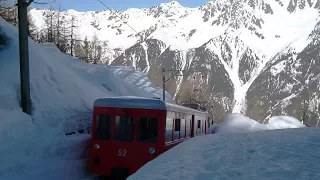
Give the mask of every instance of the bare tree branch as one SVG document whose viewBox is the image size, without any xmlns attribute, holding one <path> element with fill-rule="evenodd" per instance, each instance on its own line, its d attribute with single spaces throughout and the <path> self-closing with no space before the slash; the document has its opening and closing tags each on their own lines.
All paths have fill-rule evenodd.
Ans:
<svg viewBox="0 0 320 180">
<path fill-rule="evenodd" d="M 35 0 L 29 0 L 26 5 L 28 6 Z"/>
</svg>

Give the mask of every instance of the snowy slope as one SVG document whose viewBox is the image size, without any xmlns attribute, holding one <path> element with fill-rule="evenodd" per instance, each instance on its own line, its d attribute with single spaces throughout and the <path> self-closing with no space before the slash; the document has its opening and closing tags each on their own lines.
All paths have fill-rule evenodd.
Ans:
<svg viewBox="0 0 320 180">
<path fill-rule="evenodd" d="M 316 128 L 296 128 L 303 127 L 299 121 L 290 117 L 273 117 L 271 124 L 272 126 L 260 124 L 246 117 L 234 114 L 228 118 L 233 120 L 228 123 L 223 124 L 224 130 L 217 134 L 194 138 L 186 141 L 171 149 L 154 160 L 150 162 L 140 169 L 134 174 L 128 178 L 128 180 L 153 179 L 171 180 L 182 179 L 186 180 L 233 179 L 241 180 L 254 179 L 263 179 L 261 180 L 274 179 L 284 180 L 293 179 L 302 180 L 319 179 L 320 177 L 318 158 L 319 160 L 320 141 L 318 137 L 320 134 L 320 130 Z M 243 126 L 251 126 L 250 130 L 245 128 L 240 131 L 229 131 L 234 128 Z M 279 129 L 283 130 L 276 130 L 260 131 L 270 129 Z M 285 129 L 290 127 L 294 127 L 295 124 L 295 129 Z"/>
<path fill-rule="evenodd" d="M 150 80 L 143 74 L 127 67 L 113 66 L 91 65 L 63 54 L 53 44 L 38 44 L 29 39 L 30 74 L 32 109 L 32 117 L 22 113 L 20 106 L 20 90 L 18 40 L 18 29 L 10 25 L 0 18 L 0 34 L 5 35 L 8 40 L 8 44 L 0 49 L 0 145 L 0 157 L 5 163 L 0 164 L 0 179 L 36 179 L 40 177 L 48 177 L 48 179 L 81 179 L 86 174 L 85 164 L 87 153 L 86 144 L 90 136 L 85 132 L 90 127 L 92 112 L 92 106 L 95 99 L 102 97 L 127 95 L 131 96 L 158 97 L 163 94 L 161 89 L 152 85 Z M 167 93 L 167 99 L 172 101 L 172 97 Z M 72 136 L 65 136 L 70 133 L 77 133 Z M 77 132 L 85 131 L 82 135 Z"/>
<path fill-rule="evenodd" d="M 42 117 L 53 111 L 57 113 L 55 118 L 60 119 L 66 119 L 70 118 L 63 112 L 73 112 L 77 114 L 79 110 L 85 111 L 91 108 L 93 101 L 99 97 L 109 96 L 132 95 L 152 97 L 160 97 L 161 92 L 160 88 L 154 88 L 148 78 L 144 75 L 133 70 L 128 71 L 126 67 L 111 67 L 96 65 L 90 65 L 80 60 L 74 59 L 61 53 L 56 47 L 51 44 L 45 44 L 41 45 L 30 41 L 30 65 L 31 87 L 31 93 L 33 104 L 33 110 L 34 118 Z M 4 26 L 3 31 L 12 39 L 8 48 L 4 49 L 0 52 L 3 66 L 1 66 L 1 99 L 5 98 L 10 104 L 1 104 L 0 108 L 9 109 L 13 109 L 18 107 L 19 86 L 19 65 L 18 52 L 17 29 L 5 24 L 1 18 L 1 25 Z M 128 78 L 124 79 L 119 73 L 114 73 L 117 70 L 123 70 Z M 44 99 L 49 93 L 52 100 Z M 58 123 L 56 126 L 62 125 Z M 169 99 L 171 99 L 167 93 Z"/>
</svg>

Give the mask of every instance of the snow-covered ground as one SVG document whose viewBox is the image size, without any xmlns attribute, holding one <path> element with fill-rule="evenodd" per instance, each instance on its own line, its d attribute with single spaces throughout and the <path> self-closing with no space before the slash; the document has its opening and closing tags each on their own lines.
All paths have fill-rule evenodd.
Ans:
<svg viewBox="0 0 320 180">
<path fill-rule="evenodd" d="M 320 156 L 320 130 L 316 128 L 304 128 L 304 125 L 294 118 L 285 116 L 273 117 L 269 120 L 269 124 L 264 125 L 239 114 L 232 114 L 227 117 L 225 122 L 219 125 L 217 134 L 198 137 L 188 140 L 173 148 L 147 164 L 139 170 L 133 175 L 128 178 L 128 180 L 140 180 L 144 179 L 165 180 L 176 180 L 180 179 L 187 180 L 246 180 L 251 179 L 268 180 L 272 179 L 283 180 L 313 180 L 320 179 L 320 166 L 319 162 Z"/>
<path fill-rule="evenodd" d="M 85 130 L 90 127 L 93 103 L 96 98 L 114 96 L 123 96 L 162 97 L 162 89 L 153 86 L 150 80 L 144 74 L 127 67 L 115 66 L 90 65 L 78 59 L 73 58 L 62 53 L 52 44 L 38 44 L 29 39 L 30 71 L 30 79 L 32 106 L 32 117 L 22 113 L 20 106 L 20 92 L 18 30 L 0 18 L 0 33 L 5 35 L 8 40 L 8 45 L 0 49 L 0 158 L 2 162 L 0 166 L 0 179 L 37 179 L 41 177 L 48 179 L 79 179 L 86 177 L 86 147 L 90 136 L 86 133 L 79 134 L 77 130 Z M 172 101 L 172 97 L 167 93 L 167 100 Z M 77 133 L 71 136 L 64 135 L 73 132 Z"/>
</svg>

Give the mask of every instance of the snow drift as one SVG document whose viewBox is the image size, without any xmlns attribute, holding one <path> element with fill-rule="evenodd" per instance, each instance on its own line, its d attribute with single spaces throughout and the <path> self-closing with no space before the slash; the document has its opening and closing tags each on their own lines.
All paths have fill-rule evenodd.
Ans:
<svg viewBox="0 0 320 180">
<path fill-rule="evenodd" d="M 132 69 L 124 67 L 113 67 L 97 65 L 90 65 L 78 59 L 73 58 L 62 53 L 52 44 L 38 44 L 29 39 L 30 73 L 30 80 L 32 107 L 32 117 L 22 113 L 20 106 L 20 87 L 18 29 L 0 18 L 0 32 L 6 36 L 8 44 L 0 49 L 0 144 L 0 157 L 3 162 L 0 166 L 0 179 L 36 179 L 40 177 L 46 177 L 46 179 L 81 179 L 84 175 L 86 164 L 86 145 L 89 138 L 89 134 L 78 134 L 77 130 L 85 130 L 90 127 L 92 113 L 92 106 L 95 99 L 100 97 L 117 96 L 125 95 L 130 96 L 157 97 L 162 94 L 161 89 L 153 86 L 150 80 L 144 75 Z M 74 136 L 65 136 L 65 133 L 76 132 Z M 172 97 L 167 93 L 167 99 L 172 101 Z"/>
<path fill-rule="evenodd" d="M 224 121 L 215 128 L 215 132 L 218 133 L 232 133 L 251 132 L 265 130 L 283 129 L 292 128 L 299 128 L 306 127 L 305 125 L 295 118 L 294 117 L 286 116 L 275 116 L 271 117 L 267 124 L 261 124 L 255 120 L 250 119 L 250 118 L 238 113 L 232 113 L 227 116 Z"/>
<path fill-rule="evenodd" d="M 320 131 L 316 128 L 300 128 L 296 129 L 287 129 L 275 131 L 265 131 L 235 134 L 218 134 L 198 137 L 188 140 L 173 148 L 147 164 L 127 179 L 130 180 L 157 179 L 166 180 L 217 180 L 231 180 L 235 179 L 240 180 L 256 179 L 263 180 L 275 179 L 280 180 L 301 180 L 320 179 L 320 164 L 318 163 L 320 146 Z"/>
<path fill-rule="evenodd" d="M 275 117 L 271 117 L 268 124 L 269 129 L 276 129 L 293 128 L 298 128 L 307 127 L 304 124 L 295 118 L 290 116 L 273 116 Z"/>
<path fill-rule="evenodd" d="M 226 179 L 260 179 L 264 180 L 271 179 L 295 179 L 299 180 L 320 179 L 320 174 L 317 170 L 320 166 L 317 160 L 319 158 L 320 142 L 319 138 L 320 130 L 316 128 L 301 128 L 305 127 L 300 121 L 292 117 L 286 116 L 277 116 L 273 117 L 269 120 L 269 124 L 261 124 L 241 114 L 234 113 L 227 116 L 224 122 L 217 127 L 217 134 L 197 137 L 188 140 L 171 149 L 154 160 L 148 163 L 127 179 L 129 180 L 152 179 L 170 180 L 175 179 L 193 180 Z M 265 130 L 282 129 L 277 131 L 267 131 Z M 232 133 L 239 133 L 236 135 Z"/>
</svg>

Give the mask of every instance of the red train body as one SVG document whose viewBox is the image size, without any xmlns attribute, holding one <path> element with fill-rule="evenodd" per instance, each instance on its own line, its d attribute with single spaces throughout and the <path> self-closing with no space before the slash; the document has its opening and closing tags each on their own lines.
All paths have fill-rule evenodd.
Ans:
<svg viewBox="0 0 320 180">
<path fill-rule="evenodd" d="M 120 175 L 126 177 L 134 173 L 145 164 L 164 152 L 187 139 L 197 136 L 209 133 L 209 120 L 206 112 L 168 103 L 158 99 L 130 97 L 115 97 L 109 98 L 97 99 L 94 103 L 94 108 L 92 126 L 92 134 L 90 148 L 90 155 L 89 168 L 92 173 L 108 176 L 116 176 Z"/>
</svg>

